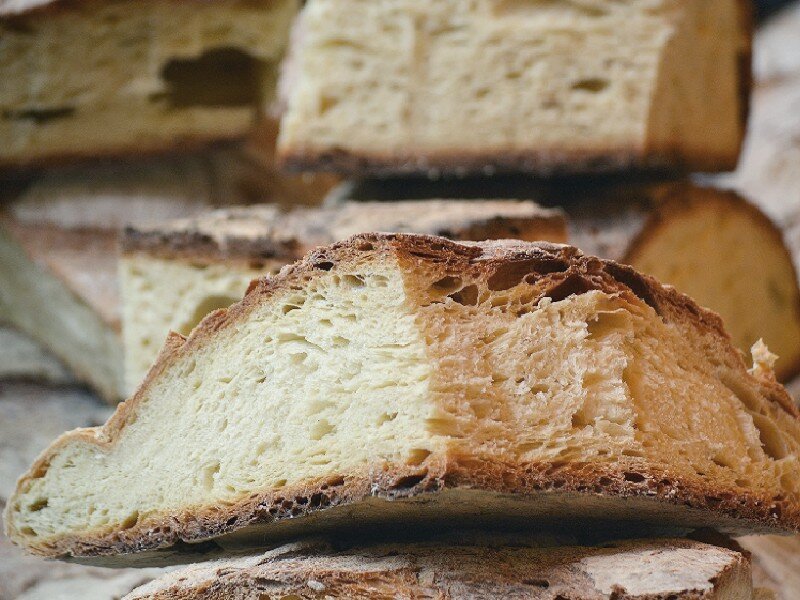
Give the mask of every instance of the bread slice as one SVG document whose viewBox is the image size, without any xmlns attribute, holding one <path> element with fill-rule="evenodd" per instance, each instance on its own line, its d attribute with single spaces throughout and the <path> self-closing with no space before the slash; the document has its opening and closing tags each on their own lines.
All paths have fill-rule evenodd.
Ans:
<svg viewBox="0 0 800 600">
<path fill-rule="evenodd" d="M 195 218 L 147 227 L 131 228 L 126 233 L 120 269 L 123 304 L 123 329 L 126 389 L 132 393 L 154 361 L 169 330 L 186 335 L 212 310 L 227 307 L 241 298 L 253 278 L 277 272 L 282 266 L 300 259 L 308 250 L 366 231 L 392 231 L 434 234 L 462 240 L 517 238 L 528 241 L 542 240 L 566 242 L 566 225 L 561 212 L 541 208 L 531 202 L 430 200 L 425 202 L 343 203 L 331 208 L 299 209 L 289 213 L 280 212 L 275 206 L 257 206 L 216 211 Z"/>
<path fill-rule="evenodd" d="M 754 600 L 749 560 L 738 552 L 693 541 L 668 539 L 610 543 L 602 547 L 540 547 L 428 543 L 372 545 L 343 549 L 307 544 L 291 544 L 260 555 L 197 565 L 172 572 L 131 592 L 124 600 L 184 600 L 292 598 L 299 600 L 322 598 L 372 599 L 409 598 L 441 598 L 467 600 L 502 598 L 593 600 L 611 599 L 648 600 Z"/>
<path fill-rule="evenodd" d="M 175 157 L 168 160 L 143 160 L 101 165 L 55 169 L 42 173 L 15 193 L 0 198 L 0 317 L 32 338 L 64 362 L 81 382 L 86 383 L 108 400 L 115 403 L 122 398 L 122 342 L 120 330 L 118 278 L 119 237 L 123 226 L 144 221 L 170 219 L 207 210 L 223 200 L 245 202 L 244 196 L 234 194 L 218 175 L 220 170 L 209 163 L 228 161 L 221 151 L 212 155 Z"/>
<path fill-rule="evenodd" d="M 634 179 L 582 182 L 570 181 L 546 184 L 516 177 L 493 177 L 441 182 L 395 180 L 341 185 L 329 195 L 329 200 L 389 200 L 399 198 L 435 198 L 445 190 L 466 197 L 491 198 L 501 196 L 531 199 L 546 207 L 557 207 L 568 215 L 570 242 L 589 253 L 627 264 L 675 287 L 721 315 L 736 346 L 746 353 L 761 337 L 779 357 L 775 367 L 779 381 L 787 381 L 800 373 L 800 292 L 791 247 L 793 240 L 800 251 L 800 235 L 793 236 L 791 227 L 785 240 L 781 227 L 750 201 L 730 191 L 679 180 L 666 182 Z"/>
<path fill-rule="evenodd" d="M 227 547 L 326 530 L 398 526 L 409 518 L 418 529 L 427 523 L 600 529 L 609 524 L 629 532 L 650 529 L 682 531 L 708 526 L 727 533 L 787 532 L 800 527 L 800 423 L 797 409 L 759 355 L 750 374 L 717 317 L 678 292 L 617 263 L 586 256 L 570 246 L 517 242 L 455 243 L 439 237 L 403 234 L 363 234 L 310 253 L 304 260 L 252 284 L 242 302 L 208 315 L 188 338 L 173 333 L 141 386 L 104 426 L 66 434 L 54 442 L 19 481 L 5 511 L 10 539 L 37 554 L 114 564 L 185 560 L 179 553 Z"/>
<path fill-rule="evenodd" d="M 287 44 L 290 24 L 298 9 L 298 0 L 223 0 L 176 2 L 152 0 L 107 3 L 54 0 L 6 0 L 0 4 L 0 35 L 3 39 L 4 59 L 0 67 L 0 80 L 6 82 L 0 95 L 0 165 L 29 165 L 57 159 L 148 152 L 191 147 L 214 141 L 245 137 L 273 99 L 277 66 Z"/>
<path fill-rule="evenodd" d="M 453 0 L 422 4 L 409 0 L 374 3 L 363 0 L 311 0 L 305 4 L 293 41 L 282 85 L 286 108 L 281 124 L 280 157 L 289 168 L 312 170 L 330 169 L 350 174 L 441 173 L 479 173 L 497 170 L 525 171 L 540 174 L 610 171 L 632 168 L 676 168 L 707 172 L 735 168 L 744 129 L 749 81 L 750 7 L 740 0 L 658 0 L 570 2 L 536 2 L 532 0 Z"/>
</svg>

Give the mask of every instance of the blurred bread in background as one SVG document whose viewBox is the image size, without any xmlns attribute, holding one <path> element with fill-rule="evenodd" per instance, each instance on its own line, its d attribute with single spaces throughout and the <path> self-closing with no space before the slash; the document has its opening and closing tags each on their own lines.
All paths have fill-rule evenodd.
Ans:
<svg viewBox="0 0 800 600">
<path fill-rule="evenodd" d="M 0 35 L 3 41 L 0 81 L 14 83 L 0 87 L 0 166 L 39 165 L 76 158 L 131 155 L 190 148 L 216 141 L 244 138 L 265 115 L 273 101 L 279 62 L 287 44 L 292 19 L 298 10 L 299 0 L 225 0 L 174 2 L 159 0 L 132 0 L 113 2 L 50 0 L 3 0 L 0 4 Z"/>
<path fill-rule="evenodd" d="M 740 0 L 685 0 L 561 2 L 533 2 L 521 0 L 451 0 L 423 3 L 410 0 L 309 0 L 297 21 L 280 89 L 285 103 L 278 154 L 287 167 L 302 170 L 333 170 L 352 175 L 414 173 L 489 173 L 497 170 L 563 174 L 648 168 L 717 171 L 735 168 L 745 127 L 749 92 L 751 19 L 749 4 Z"/>
</svg>

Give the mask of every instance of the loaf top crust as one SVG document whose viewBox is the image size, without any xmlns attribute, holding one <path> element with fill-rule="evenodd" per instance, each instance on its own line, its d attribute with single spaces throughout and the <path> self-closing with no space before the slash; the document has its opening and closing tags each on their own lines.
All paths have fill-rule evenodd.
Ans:
<svg viewBox="0 0 800 600">
<path fill-rule="evenodd" d="M 558 242 L 566 241 L 566 223 L 563 213 L 557 209 L 545 209 L 530 201 L 504 200 L 472 200 L 468 201 L 433 199 L 422 201 L 366 202 L 345 202 L 339 206 L 319 208 L 298 208 L 285 213 L 273 204 L 217 210 L 195 217 L 152 226 L 126 228 L 123 240 L 123 253 L 141 252 L 159 257 L 216 260 L 238 260 L 279 259 L 289 262 L 301 259 L 308 250 L 337 241 L 361 232 L 376 231 L 418 233 L 443 236 L 458 239 L 475 236 L 478 231 L 486 238 L 506 237 L 531 239 L 531 235 L 541 234 L 535 238 Z"/>
<path fill-rule="evenodd" d="M 749 560 L 739 552 L 694 541 L 675 539 L 616 542 L 597 547 L 529 546 L 519 540 L 508 547 L 482 538 L 476 543 L 395 543 L 339 548 L 322 541 L 289 544 L 259 555 L 212 562 L 174 571 L 131 592 L 124 600 L 148 600 L 221 598 L 234 591 L 247 598 L 263 593 L 275 598 L 295 593 L 295 598 L 309 598 L 321 594 L 339 598 L 430 597 L 477 599 L 489 597 L 548 599 L 599 600 L 603 598 L 646 598 L 650 600 L 726 599 L 735 590 L 743 600 L 749 600 L 752 589 Z"/>
<path fill-rule="evenodd" d="M 457 243 L 429 235 L 359 234 L 345 241 L 313 251 L 301 261 L 282 269 L 278 275 L 253 281 L 242 302 L 210 314 L 187 338 L 173 333 L 140 388 L 103 427 L 67 433 L 46 450 L 22 478 L 6 510 L 6 524 L 11 538 L 34 552 L 48 556 L 110 559 L 122 553 L 158 551 L 171 563 L 181 551 L 199 552 L 209 549 L 201 544 L 184 545 L 180 542 L 223 537 L 222 547 L 239 543 L 238 536 L 250 526 L 283 527 L 283 532 L 298 535 L 336 524 L 335 514 L 351 524 L 355 514 L 365 518 L 394 518 L 410 509 L 415 520 L 423 514 L 435 515 L 446 502 L 462 517 L 477 500 L 480 506 L 524 514 L 531 520 L 546 515 L 590 515 L 595 518 L 648 519 L 665 527 L 714 527 L 731 533 L 792 531 L 800 528 L 800 508 L 789 489 L 776 495 L 759 488 L 731 487 L 713 479 L 685 479 L 646 461 L 627 467 L 612 463 L 507 463 L 446 450 L 416 464 L 392 464 L 289 484 L 273 491 L 261 491 L 225 505 L 199 506 L 179 515 L 160 512 L 126 523 L 122 529 L 91 530 L 30 539 L 21 528 L 22 494 L 44 476 L 61 451 L 77 445 L 111 453 L 145 410 L 168 375 L 207 349 L 221 336 L 235 333 L 258 307 L 285 297 L 312 281 L 390 262 L 402 265 L 409 287 L 439 276 L 440 287 L 458 276 L 498 293 L 525 284 L 533 306 L 598 293 L 653 313 L 655 319 L 692 337 L 697 360 L 710 361 L 727 374 L 737 397 L 780 422 L 776 435 L 795 445 L 799 412 L 782 386 L 776 383 L 767 365 L 760 362 L 748 373 L 742 355 L 734 349 L 719 317 L 673 289 L 626 266 L 585 255 L 573 247 L 554 244 L 507 241 Z M 428 503 L 419 513 L 414 512 L 413 503 Z M 453 302 L 470 304 L 464 296 Z M 490 511 L 494 519 L 505 513 Z M 434 494 L 443 504 L 429 500 Z"/>
</svg>

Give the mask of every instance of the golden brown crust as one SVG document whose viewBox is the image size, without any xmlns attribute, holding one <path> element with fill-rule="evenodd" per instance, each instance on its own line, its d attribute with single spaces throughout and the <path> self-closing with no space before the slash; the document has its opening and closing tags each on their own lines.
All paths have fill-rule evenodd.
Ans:
<svg viewBox="0 0 800 600">
<path fill-rule="evenodd" d="M 287 487 L 278 491 L 264 490 L 232 506 L 194 507 L 181 514 L 154 516 L 127 529 L 25 543 L 32 552 L 48 556 L 96 557 L 169 548 L 184 541 L 195 543 L 272 522 L 268 530 L 279 535 L 298 527 L 294 534 L 330 527 L 336 521 L 327 513 L 335 507 L 356 511 L 373 506 L 378 499 L 426 502 L 433 495 L 468 493 L 476 496 L 468 504 L 479 511 L 471 519 L 491 510 L 490 498 L 511 502 L 524 518 L 568 517 L 573 521 L 576 506 L 593 521 L 620 520 L 687 528 L 710 527 L 732 533 L 800 530 L 800 508 L 785 498 L 761 496 L 746 489 L 711 489 L 706 481 L 690 481 L 640 463 L 607 465 L 566 463 L 511 464 L 452 454 L 413 467 L 390 464 L 370 465 L 369 469 Z M 596 289 L 650 305 L 666 322 L 681 323 L 698 329 L 712 344 L 718 360 L 735 368 L 794 419 L 800 414 L 780 385 L 748 375 L 741 355 L 733 348 L 718 316 L 700 307 L 689 298 L 626 266 L 589 256 L 572 247 L 543 243 L 502 242 L 458 243 L 431 236 L 396 234 L 363 234 L 311 253 L 303 260 L 282 270 L 277 276 L 255 280 L 241 302 L 208 315 L 187 339 L 173 333 L 139 389 L 100 430 L 80 430 L 62 436 L 44 452 L 18 484 L 18 489 L 43 473 L 58 449 L 77 440 L 107 448 L 113 446 L 160 374 L 181 356 L 205 345 L 215 332 L 243 321 L 251 310 L 274 295 L 301 284 L 319 272 L 363 262 L 368 255 L 437 265 L 454 273 L 475 272 L 488 279 L 503 276 L 521 265 L 542 296 L 554 297 Z M 23 541 L 14 528 L 10 502 L 5 516 L 10 538 Z M 414 514 L 416 520 L 435 513 L 434 503 Z M 303 518 L 319 512 L 327 515 L 317 523 Z"/>
<path fill-rule="evenodd" d="M 729 152 L 718 156 L 707 153 L 690 155 L 680 150 L 645 152 L 638 148 L 607 148 L 594 151 L 565 148 L 559 151 L 551 150 L 543 151 L 532 148 L 528 151 L 520 152 L 465 153 L 456 151 L 420 154 L 411 152 L 401 155 L 383 155 L 376 153 L 351 152 L 344 149 L 326 149 L 279 147 L 277 155 L 278 165 L 288 171 L 328 171 L 353 177 L 382 177 L 402 174 L 445 175 L 458 176 L 501 173 L 527 173 L 546 176 L 555 176 L 575 174 L 599 174 L 625 171 L 644 172 L 716 172 L 733 170 L 738 163 L 740 143 Z"/>
</svg>

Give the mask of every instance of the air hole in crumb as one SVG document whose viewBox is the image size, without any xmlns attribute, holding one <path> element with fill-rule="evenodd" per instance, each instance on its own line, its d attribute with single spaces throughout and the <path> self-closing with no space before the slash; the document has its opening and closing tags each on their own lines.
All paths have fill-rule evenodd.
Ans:
<svg viewBox="0 0 800 600">
<path fill-rule="evenodd" d="M 32 503 L 28 507 L 28 512 L 37 512 L 47 507 L 48 505 L 48 501 L 47 497 L 42 499 L 38 499 Z"/>
<path fill-rule="evenodd" d="M 210 491 L 214 488 L 216 476 L 220 470 L 220 463 L 216 461 L 204 467 L 202 473 L 202 480 L 203 486 L 206 491 Z"/>
<path fill-rule="evenodd" d="M 782 435 L 775 423 L 769 418 L 763 415 L 757 414 L 752 414 L 753 422 L 759 433 L 760 439 L 764 453 L 771 458 L 775 460 L 779 460 L 784 458 L 789 454 Z"/>
<path fill-rule="evenodd" d="M 478 302 L 478 289 L 476 285 L 469 285 L 447 296 L 457 303 L 466 306 L 475 306 Z"/>
<path fill-rule="evenodd" d="M 645 481 L 645 476 L 639 473 L 633 472 L 625 472 L 624 477 L 625 481 L 636 483 L 640 483 Z"/>
<path fill-rule="evenodd" d="M 543 588 L 550 588 L 550 582 L 544 579 L 525 579 L 522 584 L 526 585 Z"/>
<path fill-rule="evenodd" d="M 121 529 L 125 530 L 130 529 L 136 525 L 139 519 L 139 511 L 135 511 L 124 519 L 121 525 Z"/>
<path fill-rule="evenodd" d="M 166 93 L 154 95 L 153 100 L 157 101 L 165 99 L 170 107 L 181 108 L 200 106 L 217 107 L 257 106 L 262 100 L 262 81 L 264 74 L 269 68 L 269 64 L 252 56 L 237 48 L 228 47 L 208 50 L 198 57 L 174 59 L 166 63 L 161 70 L 161 77 L 166 85 Z"/>
<path fill-rule="evenodd" d="M 323 418 L 318 420 L 311 428 L 309 436 L 311 440 L 318 441 L 324 437 L 334 432 L 335 428 L 328 420 Z"/>
<path fill-rule="evenodd" d="M 489 290 L 494 291 L 503 291 L 514 287 L 518 285 L 529 275 L 534 271 L 538 260 L 528 259 L 499 264 L 495 269 L 494 273 L 490 276 L 487 282 Z"/>
<path fill-rule="evenodd" d="M 446 295 L 454 292 L 458 290 L 462 287 L 462 282 L 461 278 L 455 277 L 447 276 L 440 279 L 432 284 L 432 289 L 438 292 Z"/>
<path fill-rule="evenodd" d="M 591 424 L 583 411 L 580 410 L 573 414 L 571 422 L 574 429 L 581 429 Z"/>
<path fill-rule="evenodd" d="M 573 83 L 572 88 L 574 90 L 584 91 L 592 93 L 597 93 L 607 89 L 610 83 L 607 79 L 601 78 L 585 78 Z"/>
<path fill-rule="evenodd" d="M 427 475 L 427 471 L 419 474 L 411 475 L 400 477 L 396 480 L 392 486 L 393 489 L 408 489 L 413 487 L 420 483 Z"/>
<path fill-rule="evenodd" d="M 393 421 L 397 417 L 398 413 L 394 412 L 395 413 L 384 413 L 378 418 L 377 423 L 378 426 L 382 425 L 385 423 Z"/>
<path fill-rule="evenodd" d="M 363 277 L 355 275 L 348 275 L 343 275 L 342 280 L 344 284 L 352 288 L 360 288 L 365 287 L 365 280 Z"/>
<path fill-rule="evenodd" d="M 2 112 L 2 118 L 6 120 L 10 120 L 31 121 L 37 125 L 45 125 L 51 122 L 72 117 L 77 110 L 73 107 L 56 107 L 52 108 L 34 108 L 14 111 L 10 110 L 6 110 Z"/>
<path fill-rule="evenodd" d="M 314 267 L 320 270 L 326 271 L 330 271 L 333 267 L 335 263 L 328 261 L 323 261 L 325 262 L 320 262 L 315 264 Z"/>
<path fill-rule="evenodd" d="M 416 466 L 421 464 L 431 455 L 431 451 L 424 449 L 412 449 L 409 453 L 406 463 L 410 465 Z"/>
<path fill-rule="evenodd" d="M 589 280 L 575 273 L 569 275 L 556 285 L 546 292 L 545 296 L 551 298 L 553 302 L 558 302 L 564 300 L 569 297 L 575 295 L 580 295 L 589 292 L 595 288 Z"/>
<path fill-rule="evenodd" d="M 625 330 L 631 328 L 631 318 L 629 312 L 622 310 L 615 311 L 599 311 L 596 316 L 587 323 L 588 338 L 600 340 L 605 338 L 612 334 L 621 330 Z"/>
</svg>

